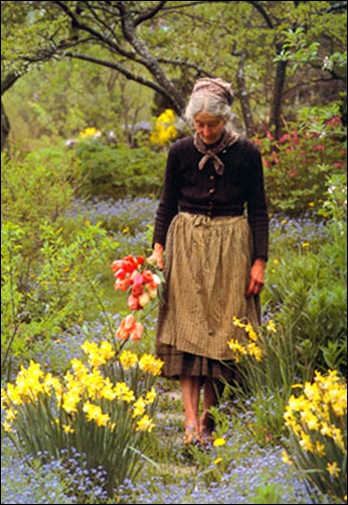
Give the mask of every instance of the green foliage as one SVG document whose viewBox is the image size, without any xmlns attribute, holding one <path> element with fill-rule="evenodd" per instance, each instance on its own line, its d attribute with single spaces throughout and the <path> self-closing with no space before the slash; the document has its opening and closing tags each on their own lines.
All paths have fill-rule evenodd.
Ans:
<svg viewBox="0 0 348 505">
<path fill-rule="evenodd" d="M 119 198 L 126 196 L 136 196 L 152 194 L 158 196 L 162 185 L 165 161 L 165 154 L 157 153 L 148 147 L 142 147 L 131 149 L 124 145 L 120 145 L 115 148 L 104 145 L 96 140 L 86 141 L 76 143 L 75 153 L 81 163 L 83 173 L 86 182 L 81 188 L 81 193 L 96 196 Z"/>
<path fill-rule="evenodd" d="M 244 356 L 240 363 L 236 364 L 236 371 L 234 383 L 226 384 L 227 391 L 234 397 L 239 398 L 238 407 L 247 416 L 252 411 L 252 418 L 249 424 L 249 428 L 259 445 L 279 442 L 284 434 L 283 413 L 290 394 L 292 385 L 297 372 L 296 353 L 294 347 L 294 340 L 285 335 L 281 328 L 275 326 L 271 320 L 268 324 L 264 324 L 258 331 L 259 335 L 258 341 L 264 357 L 258 362 L 250 356 Z"/>
<path fill-rule="evenodd" d="M 292 71 L 294 74 L 299 67 L 300 66 L 307 63 L 321 64 L 323 69 L 332 71 L 334 67 L 342 69 L 344 71 L 347 65 L 347 51 L 342 52 L 336 51 L 332 54 L 324 57 L 319 54 L 320 47 L 320 43 L 315 41 L 310 42 L 303 27 L 297 27 L 295 30 L 291 29 L 285 30 L 283 34 L 285 41 L 280 52 L 274 59 L 274 61 L 286 61 L 292 63 Z"/>
<path fill-rule="evenodd" d="M 344 237 L 346 227 L 345 225 L 347 205 L 347 174 L 345 173 L 340 174 L 334 173 L 327 178 L 327 190 L 324 194 L 325 198 L 321 209 L 319 209 L 318 214 L 325 217 L 330 221 L 333 233 L 335 231 L 338 239 L 339 236 Z"/>
<path fill-rule="evenodd" d="M 263 505 L 272 504 L 277 504 L 281 503 L 282 495 L 282 490 L 280 486 L 276 484 L 264 484 L 258 488 L 255 497 L 252 498 L 250 502 L 252 504 L 265 504 Z"/>
<path fill-rule="evenodd" d="M 51 144 L 72 139 L 86 128 L 93 126 L 104 133 L 108 132 L 119 141 L 130 142 L 135 125 L 149 117 L 152 92 L 145 89 L 141 94 L 137 93 L 135 84 L 128 81 L 106 68 L 94 66 L 89 63 L 74 60 L 50 61 L 23 76 L 3 97 L 4 105 L 11 124 L 11 151 L 17 149 L 28 151 L 42 147 L 45 135 L 51 137 Z M 93 48 L 93 55 L 99 57 L 100 50 Z M 22 106 L 18 108 L 18 97 L 21 97 Z"/>
<path fill-rule="evenodd" d="M 265 122 L 275 108 L 275 94 L 267 91 L 275 88 L 275 69 L 272 63 L 284 44 L 280 58 L 288 60 L 292 58 L 298 66 L 296 73 L 285 74 L 285 88 L 291 99 L 284 101 L 284 114 L 286 118 L 294 116 L 298 107 L 336 100 L 344 89 L 345 70 L 342 66 L 346 44 L 346 9 L 332 8 L 331 2 L 264 2 L 259 5 L 248 2 L 240 2 L 235 4 L 210 2 L 175 2 L 169 6 L 163 4 L 149 14 L 149 2 L 121 3 L 129 19 L 135 25 L 131 36 L 125 36 L 118 5 L 111 3 L 106 10 L 101 3 L 87 2 L 84 7 L 78 6 L 81 29 L 72 28 L 67 9 L 71 9 L 71 17 L 76 15 L 73 4 L 65 4 L 65 12 L 53 2 L 15 2 L 6 1 L 2 6 L 3 64 L 5 68 L 19 70 L 22 74 L 30 70 L 32 75 L 21 78 L 5 97 L 5 109 L 9 111 L 10 122 L 14 124 L 13 135 L 18 139 L 18 129 L 38 139 L 43 134 L 58 134 L 67 139 L 84 127 L 94 125 L 100 129 L 115 130 L 118 137 L 123 128 L 149 118 L 154 87 L 162 89 L 162 98 L 172 107 L 163 76 L 174 84 L 177 92 L 182 100 L 186 99 L 194 81 L 200 75 L 214 75 L 234 81 L 240 98 L 247 97 L 250 102 L 250 111 L 246 111 L 237 100 L 234 111 L 241 117 L 249 112 L 258 131 L 263 130 Z M 143 75 L 144 63 L 153 75 Z M 214 46 L 215 58 L 205 57 Z M 141 47 L 147 49 L 139 54 Z"/>
<path fill-rule="evenodd" d="M 283 414 L 285 406 L 289 398 L 294 381 L 305 382 L 312 379 L 315 369 L 324 372 L 329 368 L 337 370 L 345 377 L 347 370 L 347 362 L 346 233 L 345 213 L 346 205 L 346 176 L 334 174 L 328 179 L 321 208 L 327 220 L 324 239 L 319 240 L 313 233 L 308 241 L 305 234 L 300 242 L 291 227 L 291 220 L 284 219 L 281 225 L 272 232 L 271 255 L 267 272 L 267 280 L 262 296 L 262 300 L 267 321 L 260 327 L 259 344 L 265 357 L 260 361 L 256 361 L 247 355 L 238 366 L 237 382 L 229 387 L 232 393 L 243 400 L 240 405 L 248 405 L 254 416 L 251 423 L 255 438 L 261 443 L 278 440 L 284 435 Z M 306 234 L 306 227 L 301 228 Z"/>
<path fill-rule="evenodd" d="M 90 306 L 97 303 L 103 311 L 103 291 L 98 274 L 102 271 L 108 258 L 110 263 L 115 246 L 99 226 L 87 223 L 76 231 L 75 235 L 64 237 L 62 229 L 47 223 L 41 223 L 38 236 L 41 246 L 36 252 L 36 257 L 27 255 L 21 244 L 21 239 L 24 235 L 24 230 L 8 221 L 3 227 L 2 234 L 3 243 L 2 248 L 3 259 L 2 264 L 2 367 L 3 373 L 9 372 L 9 358 L 20 358 L 27 361 L 37 348 L 48 350 L 59 333 L 77 322 L 81 323 L 88 314 Z"/>
<path fill-rule="evenodd" d="M 300 377 L 310 378 L 314 368 L 326 369 L 325 357 L 330 360 L 330 365 L 340 369 L 344 373 L 347 364 L 344 352 L 346 347 L 345 338 L 347 327 L 346 311 L 345 264 L 345 240 L 342 236 L 340 241 L 329 240 L 319 249 L 319 253 L 304 250 L 295 257 L 291 254 L 285 252 L 282 259 L 270 273 L 264 296 L 266 302 L 274 313 L 274 317 L 281 327 L 284 334 L 293 344 L 293 351 L 296 355 L 297 371 Z M 336 349 L 333 355 L 332 342 L 334 342 Z M 335 354 L 336 362 L 331 362 Z"/>
<path fill-rule="evenodd" d="M 264 160 L 266 192 L 269 200 L 269 205 L 271 212 L 284 212 L 288 215 L 304 215 L 308 213 L 318 212 L 327 190 L 327 179 L 334 174 L 344 174 L 346 169 L 346 154 L 345 131 L 338 116 L 338 106 L 333 106 L 328 108 L 310 108 L 302 110 L 299 118 L 300 124 L 290 123 L 286 125 L 286 133 L 278 140 L 274 139 L 269 131 L 263 141 L 257 141 L 260 145 Z"/>
<path fill-rule="evenodd" d="M 78 184 L 79 172 L 75 173 L 72 165 L 65 165 L 61 159 L 62 151 L 50 151 L 29 155 L 21 162 L 4 160 L 2 176 L 2 212 L 3 216 L 2 237 L 2 370 L 4 374 L 9 374 L 12 359 L 20 357 L 25 361 L 40 347 L 47 350 L 59 332 L 88 317 L 91 305 L 97 305 L 104 313 L 103 292 L 100 275 L 113 258 L 113 252 L 117 245 L 98 224 L 93 225 L 80 219 L 68 219 L 64 216 L 74 196 L 74 186 Z"/>
<path fill-rule="evenodd" d="M 18 225 L 27 227 L 25 241 L 25 246 L 34 249 L 38 244 L 29 230 L 37 230 L 41 221 L 46 220 L 59 224 L 66 210 L 71 204 L 76 189 L 81 183 L 81 171 L 78 163 L 74 158 L 73 154 L 57 147 L 50 147 L 26 155 L 21 159 L 2 157 L 1 188 L 1 196 L 2 216 L 4 220 L 8 219 Z"/>
</svg>

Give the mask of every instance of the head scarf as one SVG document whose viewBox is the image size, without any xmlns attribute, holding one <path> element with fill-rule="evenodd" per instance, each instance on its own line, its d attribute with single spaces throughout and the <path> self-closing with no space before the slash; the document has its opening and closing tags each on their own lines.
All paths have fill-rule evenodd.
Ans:
<svg viewBox="0 0 348 505">
<path fill-rule="evenodd" d="M 233 102 L 234 98 L 234 94 L 231 85 L 220 78 L 201 78 L 195 83 L 191 96 L 195 94 L 207 94 L 215 96 L 228 105 L 231 106 Z"/>
</svg>

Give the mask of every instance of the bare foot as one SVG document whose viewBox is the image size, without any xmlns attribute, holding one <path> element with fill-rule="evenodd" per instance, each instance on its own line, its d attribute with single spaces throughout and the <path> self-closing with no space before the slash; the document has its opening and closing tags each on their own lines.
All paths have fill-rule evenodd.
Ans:
<svg viewBox="0 0 348 505">
<path fill-rule="evenodd" d="M 187 445 L 192 444 L 196 442 L 201 442 L 200 436 L 198 430 L 198 424 L 195 420 L 193 422 L 186 424 L 185 428 L 184 439 L 184 444 Z"/>
</svg>

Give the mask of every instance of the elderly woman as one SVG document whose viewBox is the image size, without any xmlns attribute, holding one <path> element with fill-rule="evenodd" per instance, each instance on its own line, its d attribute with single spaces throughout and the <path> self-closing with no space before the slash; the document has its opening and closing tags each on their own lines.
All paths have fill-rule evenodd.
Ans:
<svg viewBox="0 0 348 505">
<path fill-rule="evenodd" d="M 231 380 L 233 372 L 232 352 L 228 345 L 228 340 L 240 338 L 240 329 L 233 324 L 233 317 L 245 318 L 253 325 L 259 325 L 258 296 L 263 287 L 268 245 L 268 217 L 265 199 L 261 155 L 254 144 L 235 133 L 231 127 L 231 107 L 234 96 L 230 85 L 219 78 L 203 78 L 196 82 L 186 109 L 186 119 L 193 127 L 196 133 L 174 143 L 169 151 L 163 192 L 156 216 L 153 252 L 149 259 L 163 269 L 166 280 L 165 302 L 160 309 L 157 328 L 156 346 L 157 354 L 164 362 L 163 376 L 180 380 L 185 414 L 185 444 L 211 435 L 213 424 L 208 411 L 217 402 L 219 387 L 223 380 Z M 199 418 L 200 392 L 204 385 L 203 412 Z"/>
</svg>

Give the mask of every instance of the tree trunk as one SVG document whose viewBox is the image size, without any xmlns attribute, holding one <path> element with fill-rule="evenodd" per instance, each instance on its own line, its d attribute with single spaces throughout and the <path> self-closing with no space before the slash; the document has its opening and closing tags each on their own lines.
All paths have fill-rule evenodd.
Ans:
<svg viewBox="0 0 348 505">
<path fill-rule="evenodd" d="M 249 97 L 248 93 L 245 79 L 244 66 L 247 56 L 246 51 L 243 51 L 239 61 L 236 82 L 237 81 L 238 94 L 241 106 L 247 136 L 252 137 L 255 132 L 255 128 L 252 116 Z"/>
<path fill-rule="evenodd" d="M 8 138 L 10 130 L 10 123 L 7 115 L 4 108 L 2 100 L 1 101 L 1 152 L 8 149 Z M 1 96 L 9 89 L 10 89 L 20 76 L 20 74 L 12 71 L 7 73 L 4 78 L 1 82 Z"/>
<path fill-rule="evenodd" d="M 2 99 L 1 102 L 1 152 L 2 152 L 8 149 L 8 138 L 10 130 L 10 125 L 8 117 L 6 114 L 3 104 Z"/>
<path fill-rule="evenodd" d="M 282 104 L 284 84 L 285 84 L 287 61 L 281 61 L 277 63 L 276 72 L 275 84 L 274 89 L 273 100 L 271 112 L 270 125 L 274 127 L 274 135 L 276 138 L 280 138 L 282 126 L 281 122 Z"/>
</svg>

